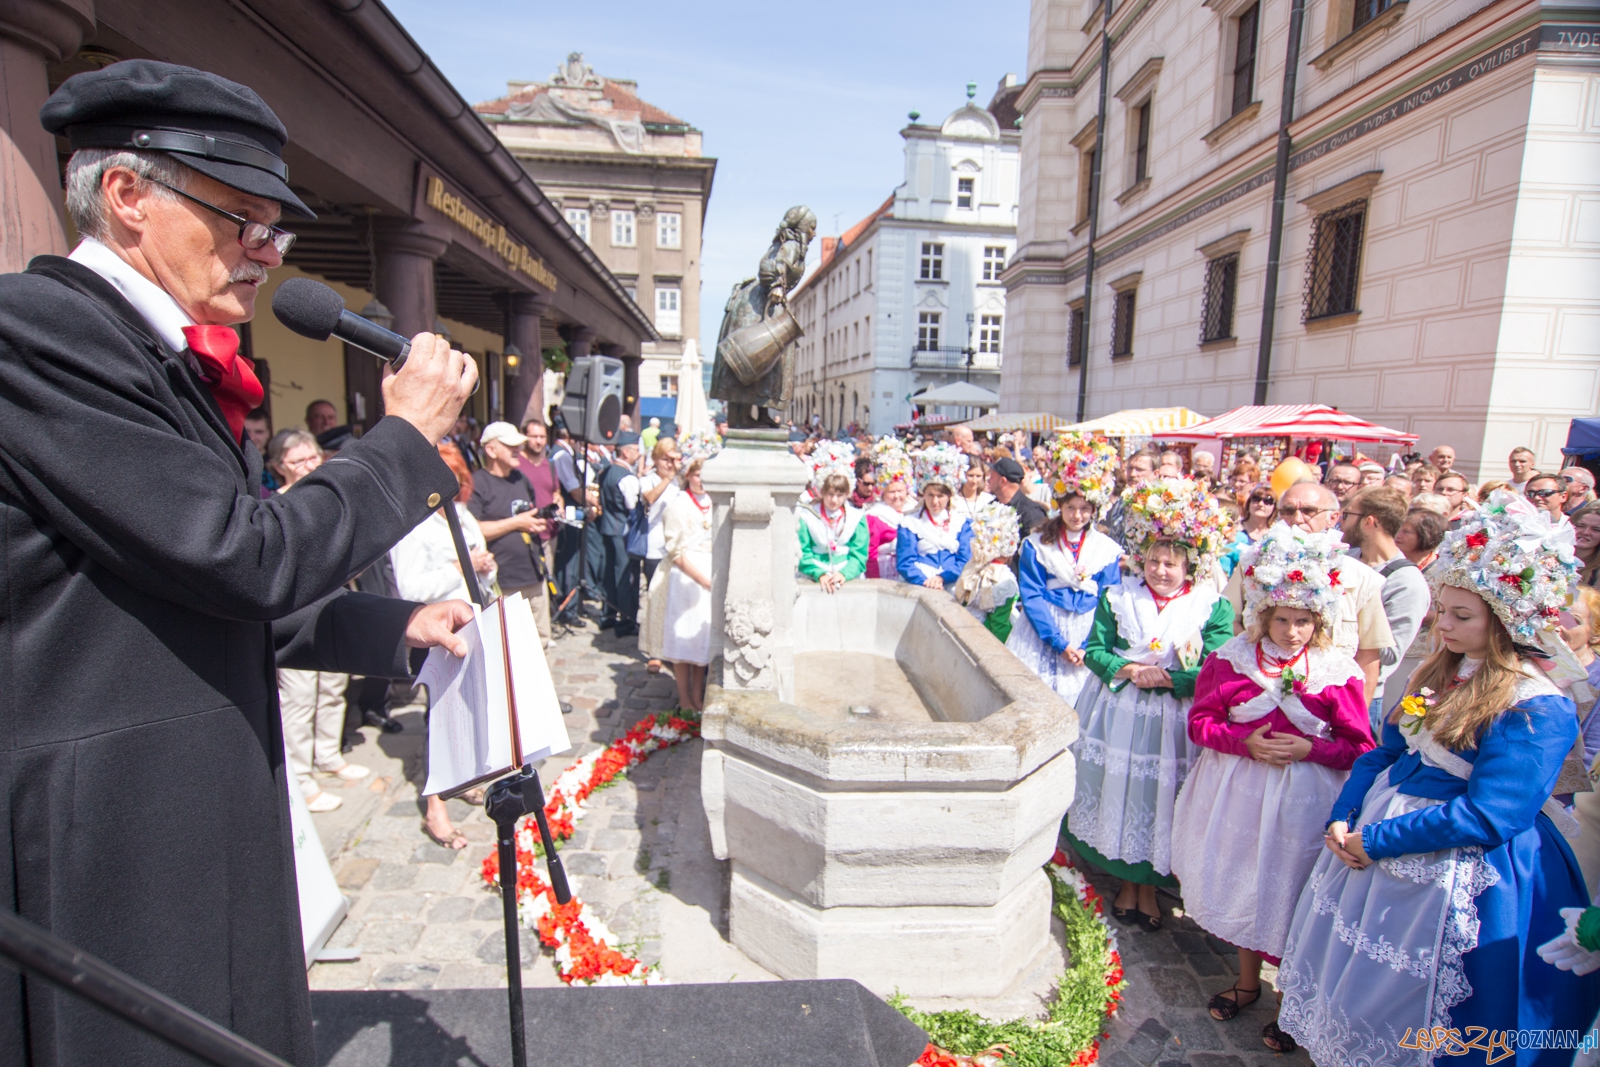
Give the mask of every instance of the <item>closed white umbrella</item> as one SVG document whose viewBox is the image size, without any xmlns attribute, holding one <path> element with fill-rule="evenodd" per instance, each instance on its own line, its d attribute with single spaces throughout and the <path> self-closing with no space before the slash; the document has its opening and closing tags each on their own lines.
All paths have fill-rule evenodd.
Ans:
<svg viewBox="0 0 1600 1067">
<path fill-rule="evenodd" d="M 676 433 L 680 439 L 691 433 L 708 433 L 712 431 L 709 408 L 702 380 L 702 362 L 699 355 L 697 342 L 693 339 L 687 339 L 678 364 L 678 394 L 675 415 Z"/>
</svg>

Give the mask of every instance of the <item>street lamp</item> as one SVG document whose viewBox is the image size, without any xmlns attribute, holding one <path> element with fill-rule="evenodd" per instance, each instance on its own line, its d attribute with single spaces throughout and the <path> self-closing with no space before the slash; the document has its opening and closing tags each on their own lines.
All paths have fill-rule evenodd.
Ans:
<svg viewBox="0 0 1600 1067">
<path fill-rule="evenodd" d="M 965 380 L 970 383 L 970 375 L 974 364 L 975 350 L 972 345 L 974 322 L 974 314 L 970 312 L 966 314 L 967 336 L 967 346 L 962 350 L 965 356 Z"/>
</svg>

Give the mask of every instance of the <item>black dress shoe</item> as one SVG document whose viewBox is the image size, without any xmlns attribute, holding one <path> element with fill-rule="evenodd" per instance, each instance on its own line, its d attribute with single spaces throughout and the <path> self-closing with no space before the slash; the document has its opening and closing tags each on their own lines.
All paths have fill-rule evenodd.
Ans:
<svg viewBox="0 0 1600 1067">
<path fill-rule="evenodd" d="M 618 638 L 634 637 L 638 635 L 639 631 L 637 625 L 627 624 L 618 624 L 615 628 L 615 633 Z"/>
<path fill-rule="evenodd" d="M 398 733 L 404 730 L 404 726 L 391 716 L 381 714 L 373 710 L 365 710 L 363 714 L 363 721 L 368 725 L 380 728 L 384 733 Z"/>
<path fill-rule="evenodd" d="M 602 619 L 598 625 L 600 630 L 611 629 L 617 627 L 618 623 L 616 619 L 612 618 L 613 619 Z"/>
</svg>

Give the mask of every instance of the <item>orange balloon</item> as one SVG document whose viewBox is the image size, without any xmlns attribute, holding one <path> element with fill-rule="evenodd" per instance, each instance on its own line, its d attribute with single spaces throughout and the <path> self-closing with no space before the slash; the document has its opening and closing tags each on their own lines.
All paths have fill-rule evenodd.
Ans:
<svg viewBox="0 0 1600 1067">
<path fill-rule="evenodd" d="M 1270 486 L 1275 496 L 1281 498 L 1284 492 L 1292 485 L 1305 480 L 1316 480 L 1316 471 L 1298 457 L 1291 456 L 1286 458 L 1275 467 L 1270 479 Z"/>
</svg>

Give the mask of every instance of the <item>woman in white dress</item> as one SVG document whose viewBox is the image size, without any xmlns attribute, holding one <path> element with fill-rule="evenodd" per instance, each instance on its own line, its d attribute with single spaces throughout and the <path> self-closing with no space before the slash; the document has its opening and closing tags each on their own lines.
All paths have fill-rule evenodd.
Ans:
<svg viewBox="0 0 1600 1067">
<path fill-rule="evenodd" d="M 1154 932 L 1162 926 L 1156 887 L 1177 885 L 1170 872 L 1175 798 L 1200 750 L 1188 739 L 1187 716 L 1202 661 L 1232 636 L 1233 610 L 1209 579 L 1226 532 L 1226 517 L 1214 499 L 1189 481 L 1174 479 L 1148 483 L 1125 492 L 1128 543 L 1140 546 L 1140 575 L 1103 591 L 1085 651 L 1085 662 L 1092 674 L 1077 703 L 1082 729 L 1073 749 L 1078 767 L 1076 794 L 1067 819 L 1067 841 L 1089 862 L 1123 880 L 1111 910 L 1117 919 Z"/>
<path fill-rule="evenodd" d="M 389 551 L 399 598 L 426 603 L 454 600 L 470 600 L 446 517 L 441 507 L 416 526 Z M 496 574 L 495 557 L 488 550 L 480 526 L 466 506 L 473 490 L 472 477 L 456 445 L 442 441 L 437 449 L 462 486 L 453 504 L 458 513 L 473 568 L 486 595 L 492 595 Z M 438 844 L 453 851 L 467 848 L 468 840 L 452 823 L 445 804 L 438 796 L 428 796 L 423 829 Z"/>
<path fill-rule="evenodd" d="M 683 491 L 669 504 L 664 518 L 665 554 L 657 579 L 664 575 L 666 588 L 662 658 L 672 662 L 682 709 L 703 711 L 705 676 L 711 652 L 712 504 L 702 485 L 702 458 L 690 461 L 682 477 Z"/>
<path fill-rule="evenodd" d="M 1076 701 L 1089 676 L 1083 655 L 1101 592 L 1121 582 L 1122 547 L 1092 525 L 1111 500 L 1118 461 L 1116 450 L 1103 439 L 1064 434 L 1055 446 L 1053 495 L 1058 512 L 1025 540 L 1017 565 L 1021 611 L 1016 611 L 1007 647 L 1070 705 Z"/>
<path fill-rule="evenodd" d="M 994 501 L 994 497 L 985 488 L 987 481 L 987 467 L 983 460 L 976 456 L 968 455 L 968 464 L 964 478 L 951 500 L 951 508 L 955 513 L 963 515 L 970 521 L 975 521 L 986 505 Z"/>
<path fill-rule="evenodd" d="M 653 468 L 640 479 L 641 498 L 648 504 L 647 553 L 643 563 L 643 579 L 647 589 L 655 589 L 654 576 L 665 554 L 664 516 L 667 506 L 682 491 L 678 475 L 682 457 L 675 438 L 665 436 L 657 441 L 651 452 Z M 663 639 L 664 585 L 663 598 L 648 596 L 644 599 L 639 644 L 640 651 L 648 657 L 647 669 L 652 673 L 659 673 L 662 667 L 661 648 Z"/>
</svg>

